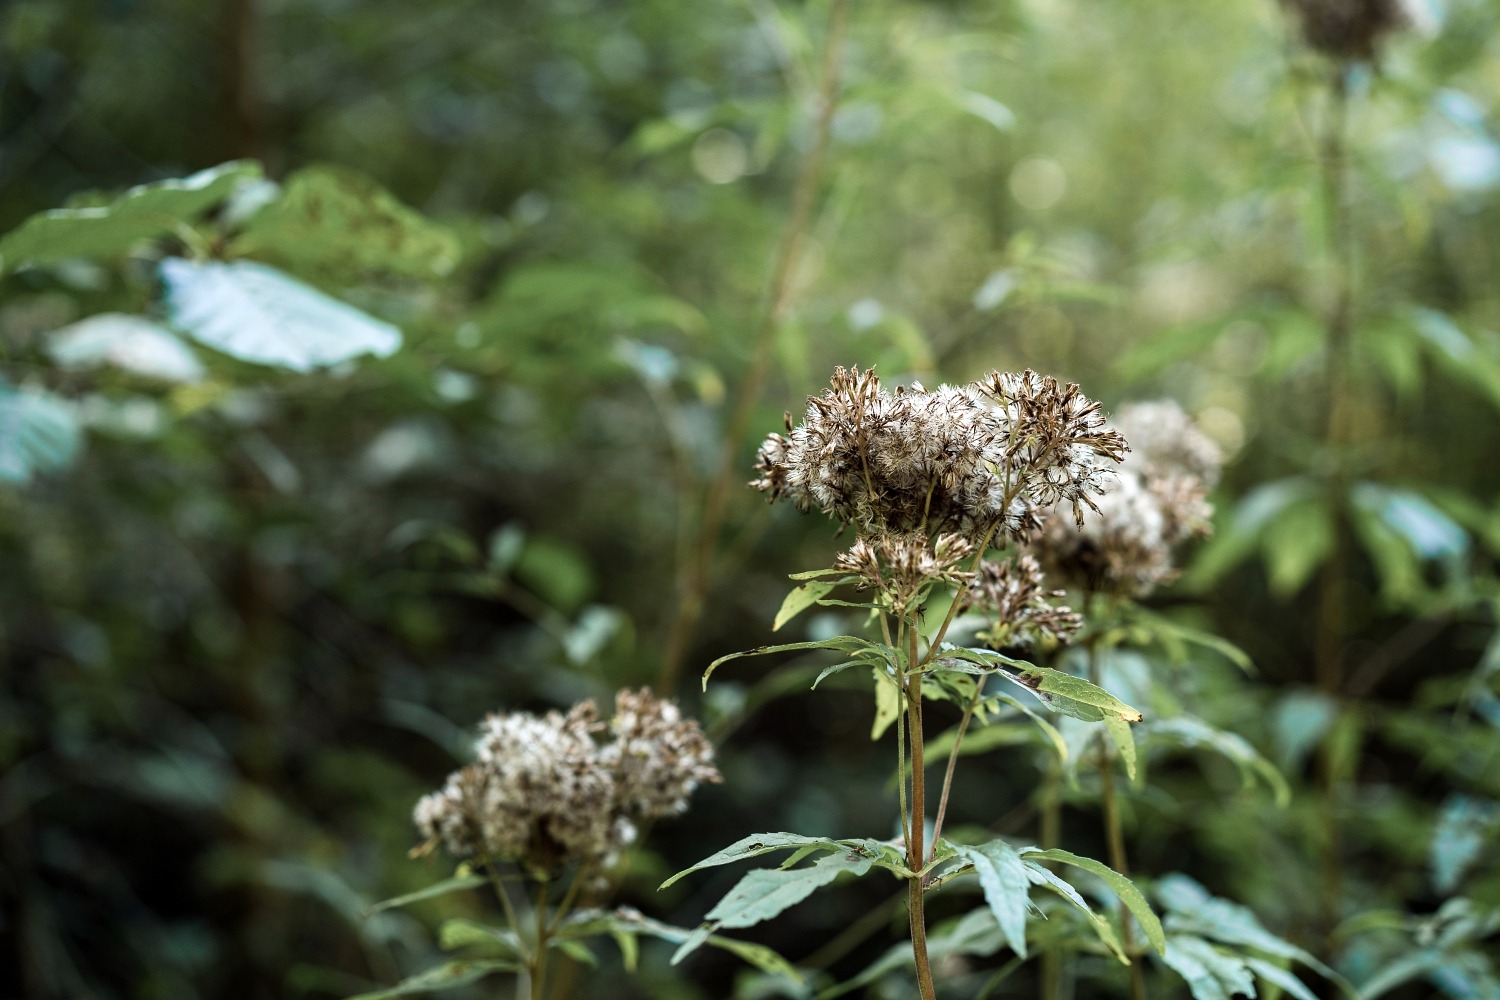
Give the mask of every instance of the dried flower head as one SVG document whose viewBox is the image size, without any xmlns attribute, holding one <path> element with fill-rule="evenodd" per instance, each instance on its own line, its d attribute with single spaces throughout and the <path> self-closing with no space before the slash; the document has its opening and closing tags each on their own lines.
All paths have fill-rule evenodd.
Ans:
<svg viewBox="0 0 1500 1000">
<path fill-rule="evenodd" d="M 875 589 L 885 596 L 893 607 L 903 609 L 913 606 L 926 589 L 937 583 L 960 583 L 973 576 L 961 567 L 973 554 L 976 544 L 959 535 L 947 533 L 930 540 L 926 536 L 914 534 L 861 537 L 847 550 L 836 557 L 835 568 L 857 574 L 860 578 L 858 589 Z"/>
<path fill-rule="evenodd" d="M 423 797 L 414 808 L 413 820 L 428 843 L 441 843 L 453 856 L 515 861 L 537 877 L 545 877 L 571 863 L 606 865 L 637 836 L 635 823 L 681 812 L 697 784 L 721 780 L 712 762 L 713 751 L 696 722 L 683 719 L 677 707 L 644 691 L 617 693 L 615 716 L 606 729 L 612 738 L 602 743 L 596 737 L 606 730 L 592 701 L 582 702 L 565 714 L 554 711 L 540 717 L 526 713 L 493 713 L 482 722 L 474 762 L 450 775 L 443 789 Z"/>
<path fill-rule="evenodd" d="M 1412 25 L 1412 19 L 1401 0 L 1280 0 L 1297 18 L 1305 44 L 1334 59 L 1373 62 L 1385 37 Z"/>
<path fill-rule="evenodd" d="M 870 536 L 958 534 L 977 543 L 998 530 L 1020 539 L 1039 524 L 1038 511 L 1062 502 L 1090 506 L 1127 449 L 1123 437 L 1105 426 L 1098 404 L 1084 397 L 1076 386 L 1030 372 L 991 375 L 962 387 L 942 386 L 930 391 L 917 384 L 887 394 L 872 371 L 836 368 L 831 387 L 809 401 L 805 419 L 786 436 L 772 433 L 760 447 L 753 486 L 775 498 L 786 495 L 802 510 L 818 509 Z"/>
<path fill-rule="evenodd" d="M 1124 406 L 1114 421 L 1134 447 L 1122 466 L 1117 483 L 1097 500 L 1096 512 L 1080 524 L 1054 513 L 1031 543 L 1031 550 L 1048 572 L 1085 589 L 1142 596 L 1175 576 L 1172 547 L 1208 532 L 1212 510 L 1206 495 L 1218 479 L 1223 457 L 1216 445 L 1201 433 L 1176 403 L 1165 401 Z"/>
<path fill-rule="evenodd" d="M 1031 554 L 1024 554 L 1001 562 L 985 561 L 979 568 L 977 579 L 967 592 L 965 605 L 988 616 L 994 624 L 981 636 L 995 649 L 1024 648 L 1049 642 L 1068 643 L 1081 625 L 1081 617 L 1067 606 L 1051 603 L 1065 595 L 1063 591 L 1047 588 L 1040 564 Z"/>
</svg>

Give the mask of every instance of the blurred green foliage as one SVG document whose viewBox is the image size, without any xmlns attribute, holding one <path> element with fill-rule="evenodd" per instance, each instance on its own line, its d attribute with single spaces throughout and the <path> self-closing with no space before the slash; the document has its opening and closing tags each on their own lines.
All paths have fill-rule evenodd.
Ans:
<svg viewBox="0 0 1500 1000">
<path fill-rule="evenodd" d="M 751 349 L 797 166 L 808 146 L 826 3 L 515 0 L 503 3 L 14 0 L 0 9 L 0 415 L 0 994 L 33 997 L 340 996 L 389 985 L 438 961 L 440 920 L 484 916 L 483 901 L 457 895 L 371 916 L 369 903 L 448 876 L 439 863 L 410 860 L 410 806 L 463 756 L 471 725 L 491 708 L 545 708 L 656 678 L 675 580 Z M 1230 638 L 1257 666 L 1253 677 L 1160 626 L 1141 636 L 1150 669 L 1120 653 L 1126 701 L 1189 714 L 1207 726 L 1143 743 L 1147 777 L 1125 804 L 1132 862 L 1156 887 L 1169 916 L 1229 898 L 1375 996 L 1493 996 L 1500 883 L 1500 642 L 1495 639 L 1500 518 L 1500 145 L 1500 9 L 1490 0 L 1428 0 L 1434 24 L 1394 40 L 1379 67 L 1353 75 L 1348 142 L 1356 303 L 1342 442 L 1323 435 L 1330 259 L 1316 153 L 1325 69 L 1302 52 L 1272 1 L 887 0 L 854 6 L 831 147 L 788 322 L 774 331 L 774 375 L 759 395 L 741 458 L 840 363 L 878 364 L 886 379 L 961 380 L 989 368 L 1031 367 L 1076 379 L 1107 404 L 1164 394 L 1180 400 L 1235 457 L 1219 496 L 1219 529 L 1159 614 Z M 617 900 L 691 927 L 735 877 L 652 891 L 665 875 L 756 829 L 862 836 L 889 823 L 895 798 L 864 693 L 842 674 L 805 697 L 823 662 L 798 661 L 720 680 L 698 701 L 696 672 L 719 655 L 764 643 L 789 570 L 825 564 L 834 550 L 822 526 L 735 494 L 681 696 L 717 733 L 726 780 L 630 859 Z M 375 355 L 266 364 L 201 328 L 162 289 L 163 259 L 259 260 L 324 309 L 347 309 Z M 878 885 L 820 895 L 751 937 L 847 980 L 881 956 L 903 922 Z M 648 943 L 631 981 L 609 954 L 567 979 L 578 996 L 722 997 L 779 995 L 733 960 L 704 952 L 677 968 Z M 1026 838 L 1036 822 L 1037 750 L 1019 736 L 959 769 L 956 819 Z M 1064 791 L 1065 847 L 1100 856 L 1091 776 Z M 1343 588 L 1334 685 L 1318 675 L 1321 585 Z M 1124 994 L 1124 982 L 1098 957 L 1078 966 L 1078 995 Z M 976 993 L 1004 963 L 958 952 L 947 972 Z M 843 623 L 825 612 L 799 619 L 789 638 L 831 636 Z M 1291 786 L 1286 807 L 1261 785 L 1267 759 Z M 995 988 L 1033 994 L 1029 964 Z M 1156 969 L 1152 996 L 1183 988 Z M 865 995 L 905 995 L 898 976 Z M 399 327 L 399 350 L 370 333 Z"/>
</svg>

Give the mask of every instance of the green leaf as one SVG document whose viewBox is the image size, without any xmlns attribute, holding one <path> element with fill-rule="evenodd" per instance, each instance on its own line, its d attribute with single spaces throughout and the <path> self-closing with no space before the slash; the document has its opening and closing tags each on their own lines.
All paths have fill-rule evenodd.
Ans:
<svg viewBox="0 0 1500 1000">
<path fill-rule="evenodd" d="M 1212 939 L 1221 943 L 1248 947 L 1276 957 L 1298 961 L 1337 983 L 1343 982 L 1336 972 L 1310 953 L 1272 934 L 1263 927 L 1253 912 L 1240 904 L 1211 896 L 1199 883 L 1187 876 L 1173 873 L 1157 881 L 1155 891 L 1168 913 L 1166 925 L 1173 933 L 1186 933 Z"/>
<path fill-rule="evenodd" d="M 595 968 L 598 964 L 598 960 L 591 949 L 581 941 L 576 939 L 552 937 L 549 941 L 549 947 L 555 948 L 576 961 Z"/>
<path fill-rule="evenodd" d="M 1261 548 L 1272 592 L 1279 598 L 1287 598 L 1299 591 L 1332 550 L 1334 542 L 1334 525 L 1332 516 L 1324 501 L 1320 498 L 1291 505 L 1267 526 L 1261 537 Z"/>
<path fill-rule="evenodd" d="M 476 888 L 487 884 L 487 879 L 483 876 L 471 874 L 453 877 L 408 894 L 388 899 L 372 905 L 366 912 L 371 915 L 390 909 L 402 907 L 418 902 L 455 892 Z"/>
<path fill-rule="evenodd" d="M 802 848 L 812 848 L 829 851 L 844 850 L 843 846 L 837 841 L 791 833 L 777 832 L 750 835 L 736 842 L 670 877 L 658 887 L 658 891 L 667 888 L 689 874 L 703 869 L 729 864 L 779 850 Z"/>
<path fill-rule="evenodd" d="M 1175 935 L 1167 941 L 1162 960 L 1186 981 L 1195 1000 L 1232 1000 L 1237 995 L 1255 997 L 1254 981 L 1245 960 L 1222 951 L 1200 938 L 1184 935 Z"/>
<path fill-rule="evenodd" d="M 1094 911 L 1074 887 L 1049 870 L 1027 859 L 1027 873 L 1032 883 L 1048 889 L 1064 898 L 1076 908 L 1088 919 L 1096 934 L 1121 964 L 1129 965 L 1130 959 L 1125 953 L 1110 923 L 1103 917 Z M 1025 856 L 1036 848 L 1025 848 L 1020 852 Z"/>
<path fill-rule="evenodd" d="M 60 468 L 72 461 L 79 447 L 81 434 L 72 408 L 58 396 L 35 389 L 16 390 L 0 379 L 0 482 L 26 483 L 34 473 Z"/>
<path fill-rule="evenodd" d="M 785 869 L 760 869 L 747 873 L 733 889 L 710 910 L 705 919 L 715 927 L 745 928 L 773 918 L 846 872 L 858 876 L 866 874 L 871 866 L 871 858 L 860 852 L 840 851 L 820 858 L 810 866 Z"/>
<path fill-rule="evenodd" d="M 1190 627 L 1136 605 L 1127 605 L 1126 613 L 1131 624 L 1143 627 L 1157 641 L 1175 641 L 1195 645 L 1218 654 L 1246 674 L 1253 676 L 1256 672 L 1254 665 L 1248 654 L 1232 643 L 1212 633 Z"/>
<path fill-rule="evenodd" d="M 837 636 L 827 639 L 758 647 L 722 656 L 711 663 L 705 670 L 703 676 L 703 687 L 706 691 L 708 681 L 713 672 L 722 664 L 737 659 L 783 652 L 822 649 L 834 650 L 850 653 L 865 651 L 873 652 L 882 660 L 888 659 L 885 646 L 852 636 Z"/>
<path fill-rule="evenodd" d="M 1116 747 L 1129 779 L 1134 783 L 1137 779 L 1137 754 L 1135 742 L 1130 725 L 1117 717 L 1106 717 L 1103 721 L 1112 741 Z"/>
<path fill-rule="evenodd" d="M 1015 668 L 1016 673 L 1005 671 L 1004 676 L 1030 691 L 1049 707 L 1062 714 L 1092 722 L 1099 722 L 1111 716 L 1125 722 L 1141 722 L 1143 714 L 1087 680 L 1059 670 L 1023 664 Z"/>
<path fill-rule="evenodd" d="M 1429 846 L 1429 859 L 1434 887 L 1441 893 L 1452 893 L 1466 870 L 1480 857 L 1486 839 L 1500 830 L 1500 804 L 1453 793 L 1444 803 Z"/>
<path fill-rule="evenodd" d="M 1006 942 L 1017 955 L 1023 958 L 1027 955 L 1025 930 L 1029 904 L 1028 891 L 1030 880 L 1025 863 L 1017 851 L 1001 839 L 975 847 L 955 845 L 955 854 L 971 863 L 979 878 L 986 901 Z"/>
<path fill-rule="evenodd" d="M 388 1000 L 413 994 L 436 992 L 470 984 L 494 973 L 520 971 L 516 962 L 497 960 L 455 960 L 408 978 L 392 988 L 361 994 L 348 1000 Z"/>
<path fill-rule="evenodd" d="M 1245 963 L 1256 975 L 1279 988 L 1297 1000 L 1318 1000 L 1317 995 L 1296 976 L 1289 971 L 1264 959 L 1256 957 L 1245 957 Z"/>
<path fill-rule="evenodd" d="M 1258 753 L 1250 743 L 1237 734 L 1219 730 L 1194 717 L 1183 715 L 1169 719 L 1155 720 L 1147 727 L 1146 734 L 1151 742 L 1163 741 L 1187 748 L 1205 748 L 1213 750 L 1231 761 L 1239 769 L 1244 787 L 1249 788 L 1257 776 L 1272 790 L 1277 805 L 1284 808 L 1290 801 L 1290 789 L 1285 779 L 1275 765 Z"/>
<path fill-rule="evenodd" d="M 1051 849 L 1043 851 L 1027 851 L 1024 856 L 1029 860 L 1039 859 L 1056 861 L 1081 868 L 1099 877 L 1117 894 L 1122 902 L 1141 926 L 1153 947 L 1160 953 L 1165 949 L 1165 938 L 1161 923 L 1141 893 L 1130 880 L 1097 860 L 1079 856 L 1060 849 Z"/>
<path fill-rule="evenodd" d="M 561 937 L 574 939 L 609 933 L 619 944 L 626 970 L 634 970 L 638 951 L 637 936 L 642 934 L 679 945 L 692 944 L 694 948 L 705 944 L 725 950 L 769 974 L 789 977 L 796 982 L 802 982 L 801 974 L 784 958 L 768 947 L 708 933 L 702 928 L 690 930 L 662 923 L 646 917 L 632 909 L 623 907 L 613 911 L 578 911 L 557 931 Z"/>
<path fill-rule="evenodd" d="M 235 189 L 262 176 L 260 165 L 250 161 L 234 161 L 179 179 L 167 180 L 132 188 L 104 206 L 53 210 L 34 215 L 0 239 L 0 274 L 24 264 L 50 264 L 77 258 L 106 258 L 123 256 L 140 242 L 166 235 L 229 197 Z"/>
<path fill-rule="evenodd" d="M 905 707 L 905 700 L 896 681 L 883 669 L 878 667 L 872 670 L 875 682 L 875 703 L 876 709 L 871 731 L 871 740 L 878 740 L 887 729 L 901 717 Z"/>
<path fill-rule="evenodd" d="M 775 617 L 771 631 L 778 631 L 784 624 L 809 607 L 814 606 L 820 598 L 835 588 L 836 584 L 824 581 L 811 581 L 795 588 L 788 593 Z"/>
<path fill-rule="evenodd" d="M 432 277 L 449 273 L 459 258 L 459 245 L 452 234 L 407 206 L 366 175 L 344 167 L 317 165 L 298 170 L 288 179 L 279 198 L 251 218 L 244 231 L 230 246 L 233 256 L 254 255 L 298 272 L 356 279 L 374 274 Z"/>
<path fill-rule="evenodd" d="M 439 947 L 447 952 L 474 945 L 490 948 L 497 945 L 505 949 L 511 958 L 520 958 L 521 949 L 515 932 L 509 928 L 495 927 L 463 918 L 454 918 L 444 922 L 439 929 Z"/>
<path fill-rule="evenodd" d="M 368 353 L 383 357 L 392 354 L 401 344 L 400 330 L 266 265 L 248 261 L 199 263 L 180 258 L 166 258 L 159 264 L 173 323 L 207 345 L 243 361 L 306 372 Z"/>
</svg>

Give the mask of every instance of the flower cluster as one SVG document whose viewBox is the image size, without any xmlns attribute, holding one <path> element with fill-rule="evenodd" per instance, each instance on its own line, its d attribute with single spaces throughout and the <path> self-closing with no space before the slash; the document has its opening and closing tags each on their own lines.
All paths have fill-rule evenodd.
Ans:
<svg viewBox="0 0 1500 1000">
<path fill-rule="evenodd" d="M 758 478 L 749 484 L 775 498 L 786 496 L 805 512 L 815 507 L 856 529 L 862 537 L 955 534 L 981 545 L 999 532 L 1022 539 L 1040 524 L 1040 513 L 1060 503 L 1071 504 L 1077 516 L 1095 501 L 1127 447 L 1122 436 L 1107 427 L 1098 404 L 1082 395 L 1077 386 L 1032 373 L 997 373 L 961 387 L 944 385 L 930 391 L 918 385 L 886 393 L 872 371 L 836 368 L 830 389 L 810 399 L 803 424 L 767 438 L 757 455 Z"/>
<path fill-rule="evenodd" d="M 1281 0 L 1298 19 L 1304 41 L 1309 47 L 1335 59 L 1373 61 L 1380 45 L 1386 36 L 1411 25 L 1412 19 L 1401 0 Z"/>
<path fill-rule="evenodd" d="M 1051 642 L 1067 643 L 1082 625 L 1082 617 L 1068 607 L 1051 602 L 1064 596 L 1064 592 L 1047 587 L 1041 566 L 1032 554 L 1024 553 L 1002 562 L 985 562 L 981 564 L 976 579 L 967 592 L 964 606 L 981 612 L 991 619 L 993 625 L 979 636 L 995 649 L 1026 648 Z"/>
<path fill-rule="evenodd" d="M 887 535 L 858 538 L 850 548 L 836 557 L 835 568 L 860 576 L 859 589 L 873 588 L 890 596 L 894 606 L 906 609 L 917 603 L 928 587 L 938 583 L 962 583 L 974 575 L 961 567 L 974 554 L 975 544 L 959 534 L 943 533 L 933 539 L 917 534 Z"/>
<path fill-rule="evenodd" d="M 443 789 L 423 797 L 415 807 L 413 819 L 428 844 L 441 842 L 453 856 L 515 861 L 536 877 L 545 877 L 571 863 L 606 865 L 636 837 L 636 822 L 684 812 L 689 796 L 699 783 L 720 781 L 711 747 L 696 722 L 683 719 L 677 706 L 643 691 L 617 693 L 614 717 L 607 726 L 599 721 L 593 701 L 581 702 L 565 714 L 553 711 L 541 717 L 525 713 L 490 714 L 482 724 L 474 762 L 450 775 Z M 607 731 L 611 738 L 601 743 L 595 735 Z"/>
<path fill-rule="evenodd" d="M 1217 481 L 1223 457 L 1215 444 L 1200 432 L 1176 403 L 1165 401 L 1124 406 L 1115 419 L 1116 426 L 1129 437 L 1134 449 L 1121 467 L 1117 483 L 1099 498 L 1095 514 L 1078 523 L 1054 514 L 1029 545 L 1044 569 L 1086 590 L 1141 596 L 1175 576 L 1172 547 L 1208 532 L 1212 509 L 1206 498 Z"/>
</svg>

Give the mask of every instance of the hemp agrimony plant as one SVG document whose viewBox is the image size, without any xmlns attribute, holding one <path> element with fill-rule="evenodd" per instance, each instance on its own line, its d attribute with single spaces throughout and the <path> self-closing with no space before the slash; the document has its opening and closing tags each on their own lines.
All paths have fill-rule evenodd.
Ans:
<svg viewBox="0 0 1500 1000">
<path fill-rule="evenodd" d="M 806 510 L 819 509 L 854 531 L 854 541 L 829 567 L 798 574 L 775 625 L 816 604 L 865 609 L 872 637 L 847 636 L 761 648 L 720 658 L 703 675 L 736 657 L 788 650 L 829 649 L 845 655 L 818 678 L 854 667 L 873 677 L 878 733 L 894 725 L 901 828 L 898 840 L 832 840 L 778 832 L 747 837 L 677 875 L 776 851 L 795 851 L 783 868 L 749 872 L 708 914 L 696 937 L 678 950 L 679 958 L 717 929 L 745 927 L 770 919 L 846 872 L 859 877 L 880 868 L 905 882 L 915 976 L 924 1000 L 937 996 L 927 942 L 925 896 L 955 878 L 976 874 L 988 907 L 978 915 L 999 940 L 1024 959 L 1030 887 L 1056 892 L 1085 913 L 1107 948 L 1123 962 L 1129 961 L 1114 927 L 1042 861 L 1074 865 L 1102 877 L 1121 898 L 1158 951 L 1163 947 L 1161 925 L 1133 884 L 1102 863 L 1057 849 L 1014 846 L 1002 839 L 970 844 L 943 837 L 956 761 L 966 727 L 1008 709 L 1024 713 L 1050 733 L 1053 728 L 1018 699 L 985 688 L 993 677 L 1017 684 L 1063 715 L 1124 726 L 1142 715 L 1088 680 L 1004 654 L 1040 640 L 1064 640 L 1080 626 L 1079 616 L 1053 603 L 1036 560 L 1020 551 L 1054 508 L 1066 508 L 1077 525 L 1110 486 L 1129 447 L 1079 387 L 1033 373 L 991 373 L 964 386 L 883 388 L 874 372 L 838 368 L 829 389 L 810 399 L 803 423 L 764 440 L 751 486 Z M 934 808 L 927 782 L 925 704 L 933 699 L 954 701 L 964 713 Z M 984 647 L 963 647 L 947 641 L 956 617 L 961 611 L 985 615 Z M 847 587 L 854 600 L 828 596 Z"/>
<path fill-rule="evenodd" d="M 621 946 L 628 968 L 634 964 L 635 939 L 642 934 L 682 943 L 691 932 L 654 921 L 629 908 L 607 911 L 578 904 L 608 888 L 607 874 L 646 823 L 685 812 L 689 797 L 700 783 L 721 781 L 711 746 L 696 721 L 683 718 L 677 706 L 644 690 L 618 692 L 610 722 L 602 722 L 592 700 L 541 716 L 518 712 L 491 714 L 481 724 L 473 762 L 450 774 L 443 788 L 421 798 L 412 816 L 424 841 L 412 854 L 426 855 L 440 846 L 463 863 L 455 877 L 377 906 L 377 911 L 464 889 L 490 886 L 506 919 L 501 927 L 452 919 L 441 929 L 441 945 L 448 950 L 464 949 L 468 955 L 412 977 L 392 989 L 363 995 L 359 1000 L 374 1000 L 460 985 L 493 973 L 517 973 L 518 997 L 544 998 L 549 959 L 554 951 L 589 960 L 585 938 L 611 935 Z M 771 972 L 789 971 L 777 955 L 755 945 L 715 938 L 708 940 Z"/>
</svg>

